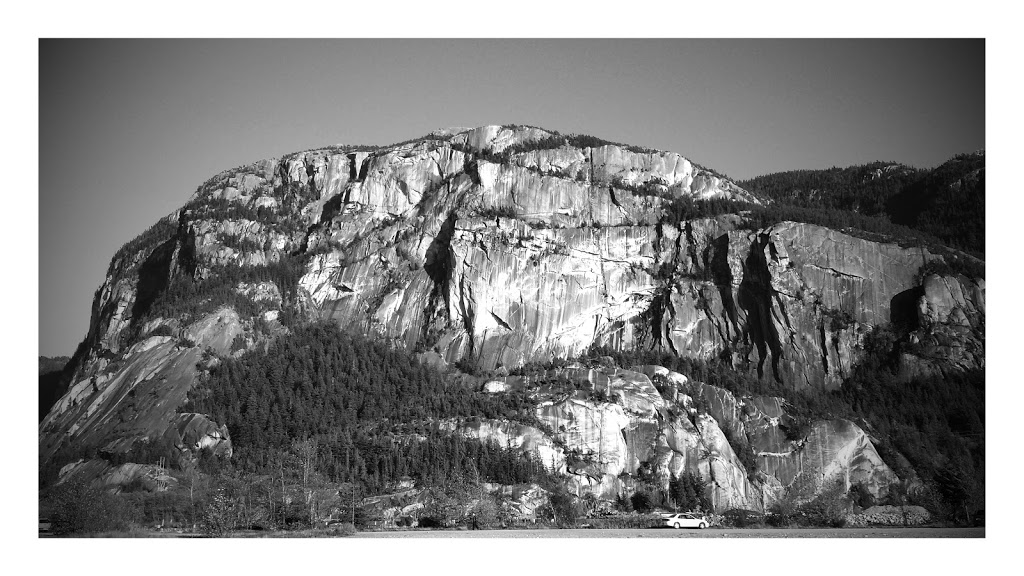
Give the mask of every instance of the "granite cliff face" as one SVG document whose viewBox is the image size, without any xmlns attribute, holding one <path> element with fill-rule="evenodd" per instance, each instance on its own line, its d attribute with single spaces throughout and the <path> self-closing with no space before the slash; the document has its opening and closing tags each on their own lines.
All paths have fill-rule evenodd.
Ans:
<svg viewBox="0 0 1024 576">
<path fill-rule="evenodd" d="M 923 249 L 864 240 L 828 228 L 791 222 L 750 230 L 741 213 L 683 221 L 664 218 L 674 201 L 717 199 L 766 202 L 677 154 L 617 145 L 536 147 L 558 135 L 537 128 L 488 126 L 464 131 L 440 131 L 411 142 L 382 148 L 336 147 L 297 153 L 222 172 L 202 185 L 186 205 L 117 252 L 95 299 L 90 331 L 75 358 L 76 378 L 40 426 L 40 453 L 45 459 L 70 446 L 86 444 L 122 452 L 138 440 L 172 435 L 186 457 L 205 445 L 230 453 L 229 431 L 176 412 L 200 373 L 221 355 L 236 354 L 287 331 L 289 323 L 320 318 L 389 340 L 436 364 L 498 374 L 485 384 L 489 392 L 536 386 L 537 414 L 551 434 L 495 421 L 462 432 L 536 450 L 582 492 L 608 498 L 627 490 L 641 470 L 663 482 L 685 470 L 712 478 L 715 507 L 761 509 L 786 490 L 809 497 L 828 479 L 865 483 L 877 492 L 894 477 L 863 430 L 848 420 L 816 422 L 802 441 L 788 441 L 778 428 L 786 404 L 781 398 L 741 398 L 655 366 L 596 371 L 578 368 L 562 376 L 592 391 L 605 388 L 605 401 L 504 374 L 523 365 L 574 357 L 596 345 L 618 350 L 659 348 L 687 358 L 727 358 L 735 368 L 795 390 L 838 387 L 857 361 L 862 339 L 874 326 L 909 318 L 915 325 L 914 347 L 902 362 L 908 374 L 984 366 L 984 283 L 963 277 L 918 276 L 922 265 L 942 257 Z M 751 446 L 763 473 L 750 478 L 733 447 Z M 713 408 L 705 414 L 689 410 L 696 395 Z M 654 382 L 675 388 L 668 397 Z"/>
<path fill-rule="evenodd" d="M 495 439 L 503 446 L 508 444 L 534 450 L 551 469 L 564 474 L 578 495 L 590 494 L 603 499 L 614 499 L 618 494 L 631 493 L 640 479 L 650 480 L 667 491 L 670 479 L 688 471 L 709 480 L 708 497 L 718 511 L 734 508 L 762 511 L 784 495 L 798 501 L 810 499 L 824 487 L 838 481 L 847 489 L 859 483 L 874 494 L 883 496 L 897 475 L 881 460 L 867 433 L 849 420 L 816 421 L 800 438 L 789 439 L 781 426 L 788 417 L 786 400 L 776 397 L 736 397 L 725 389 L 696 382 L 660 366 L 646 365 L 628 369 L 567 367 L 528 376 L 511 376 L 485 382 L 484 389 L 496 393 L 528 389 L 538 401 L 538 417 L 548 428 L 554 443 L 537 440 L 537 430 L 520 426 L 517 433 L 485 434 L 486 429 L 505 430 L 509 425 L 493 423 L 466 425 L 461 432 L 470 437 Z M 757 460 L 757 473 L 748 470 L 736 452 L 749 449 Z M 696 410 L 698 400 L 707 410 Z"/>
</svg>

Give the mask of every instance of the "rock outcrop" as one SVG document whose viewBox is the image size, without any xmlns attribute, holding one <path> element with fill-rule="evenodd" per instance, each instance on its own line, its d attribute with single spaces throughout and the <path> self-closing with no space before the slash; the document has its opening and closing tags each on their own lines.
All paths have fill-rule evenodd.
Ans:
<svg viewBox="0 0 1024 576">
<path fill-rule="evenodd" d="M 804 437 L 790 440 L 780 426 L 788 417 L 782 397 L 737 397 L 724 389 L 692 381 L 660 366 L 640 366 L 633 369 L 568 367 L 527 376 L 511 376 L 487 381 L 490 389 L 530 391 L 538 401 L 537 417 L 551 433 L 554 444 L 534 428 L 488 421 L 448 426 L 470 437 L 535 452 L 551 471 L 565 474 L 577 494 L 609 499 L 630 491 L 642 477 L 667 491 L 670 480 L 690 471 L 709 481 L 707 497 L 718 511 L 735 508 L 762 511 L 784 496 L 798 502 L 811 500 L 821 489 L 840 481 L 846 489 L 861 483 L 873 496 L 884 496 L 896 476 L 880 458 L 868 434 L 848 420 L 813 421 Z M 749 448 L 756 459 L 749 470 L 737 452 Z M 667 384 L 660 393 L 653 382 Z"/>
<path fill-rule="evenodd" d="M 109 489 L 116 492 L 127 486 L 132 485 L 150 492 L 163 492 L 173 488 L 178 484 L 178 480 L 169 474 L 165 468 L 150 464 L 127 463 L 117 466 L 113 466 L 104 460 L 95 459 L 91 460 L 79 460 L 68 464 L 60 470 L 60 483 L 74 481 L 92 483 L 100 487 Z"/>
<path fill-rule="evenodd" d="M 973 280 L 964 276 L 942 276 L 931 274 L 924 278 L 917 302 L 917 318 L 918 328 L 910 335 L 909 348 L 901 357 L 901 373 L 906 378 L 929 374 L 940 374 L 950 370 L 961 370 L 985 366 L 985 279 Z"/>
<path fill-rule="evenodd" d="M 108 453 L 126 452 L 139 440 L 158 440 L 166 436 L 183 450 L 190 450 L 193 456 L 206 447 L 224 456 L 232 454 L 228 430 L 211 422 L 204 416 L 178 413 L 198 375 L 197 365 L 202 364 L 208 351 L 227 355 L 233 338 L 242 331 L 239 316 L 230 308 L 217 310 L 182 330 L 191 340 L 179 340 L 171 336 L 152 336 L 137 342 L 120 359 L 106 365 L 99 373 L 76 382 L 51 410 L 40 425 L 40 457 L 46 460 L 68 446 L 91 446 Z"/>
</svg>

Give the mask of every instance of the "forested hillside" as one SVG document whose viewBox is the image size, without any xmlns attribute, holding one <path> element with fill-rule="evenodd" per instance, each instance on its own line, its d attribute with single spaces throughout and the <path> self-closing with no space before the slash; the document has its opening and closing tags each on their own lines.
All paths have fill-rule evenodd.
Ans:
<svg viewBox="0 0 1024 576">
<path fill-rule="evenodd" d="M 506 419 L 538 426 L 533 404 L 524 393 L 493 395 L 480 393 L 418 360 L 409 353 L 366 338 L 342 333 L 335 324 L 318 323 L 304 326 L 275 341 L 269 349 L 249 352 L 237 359 L 225 359 L 195 391 L 181 411 L 206 413 L 229 426 L 236 452 L 232 460 L 247 471 L 261 473 L 290 449 L 295 439 L 314 439 L 321 446 L 322 470 L 331 481 L 358 481 L 374 494 L 409 476 L 427 485 L 476 473 L 484 481 L 508 484 L 535 481 L 544 473 L 541 466 L 515 451 L 468 440 L 439 430 L 438 422 L 447 419 Z"/>
<path fill-rule="evenodd" d="M 946 245 L 984 257 L 985 250 L 984 235 L 984 152 L 958 155 L 933 170 L 924 170 L 890 162 L 878 162 L 845 168 L 787 171 L 760 176 L 738 183 L 748 190 L 768 197 L 780 204 L 808 210 L 851 212 L 868 217 L 876 217 L 914 230 L 928 238 L 933 238 Z"/>
</svg>

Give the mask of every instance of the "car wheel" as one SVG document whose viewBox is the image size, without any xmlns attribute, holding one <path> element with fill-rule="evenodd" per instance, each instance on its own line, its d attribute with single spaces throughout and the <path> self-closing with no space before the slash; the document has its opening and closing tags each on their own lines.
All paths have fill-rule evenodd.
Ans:
<svg viewBox="0 0 1024 576">
<path fill-rule="evenodd" d="M 673 524 L 673 528 L 675 529 L 679 529 L 681 527 L 680 524 L 681 523 L 676 522 Z"/>
<path fill-rule="evenodd" d="M 699 529 L 703 529 L 706 528 L 706 524 L 703 522 L 701 522 L 698 527 Z"/>
</svg>

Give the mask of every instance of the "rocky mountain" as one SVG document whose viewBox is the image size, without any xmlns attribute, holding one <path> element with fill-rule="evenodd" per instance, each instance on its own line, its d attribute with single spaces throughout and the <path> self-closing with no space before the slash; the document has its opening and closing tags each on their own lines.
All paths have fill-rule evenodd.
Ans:
<svg viewBox="0 0 1024 576">
<path fill-rule="evenodd" d="M 774 202 L 680 155 L 521 125 L 445 130 L 387 147 L 338 146 L 301 152 L 224 171 L 201 185 L 184 206 L 117 251 L 94 300 L 90 330 L 72 360 L 63 392 L 40 424 L 40 463 L 117 484 L 157 471 L 118 463 L 159 441 L 183 462 L 195 462 L 204 451 L 229 459 L 234 451 L 231 423 L 215 419 L 214 410 L 187 411 L 223 362 L 243 361 L 312 322 L 328 321 L 346 333 L 368 335 L 457 380 L 466 395 L 527 397 L 534 407 L 528 419 L 432 418 L 442 432 L 531 453 L 576 496 L 611 501 L 649 487 L 665 490 L 685 472 L 701 476 L 714 509 L 766 510 L 780 498 L 811 499 L 835 482 L 885 497 L 904 465 L 882 459 L 869 422 L 857 416 L 803 418 L 793 404 L 800 395 L 840 393 L 885 327 L 900 327 L 885 351 L 897 380 L 984 370 L 985 281 L 959 273 L 946 252 L 796 221 L 753 224 L 748 215 Z M 726 389 L 658 364 L 620 364 L 615 354 L 649 351 L 702 365 L 710 362 L 750 379 L 761 393 Z"/>
</svg>

